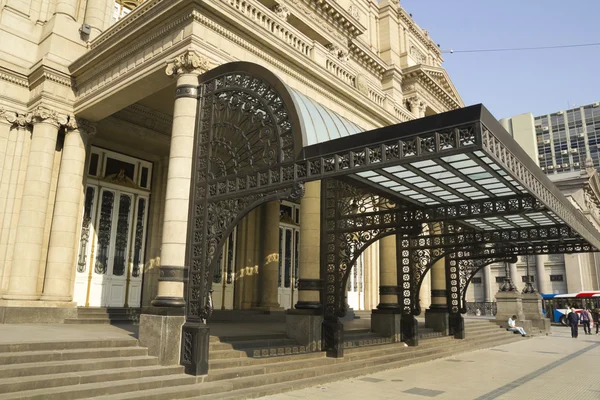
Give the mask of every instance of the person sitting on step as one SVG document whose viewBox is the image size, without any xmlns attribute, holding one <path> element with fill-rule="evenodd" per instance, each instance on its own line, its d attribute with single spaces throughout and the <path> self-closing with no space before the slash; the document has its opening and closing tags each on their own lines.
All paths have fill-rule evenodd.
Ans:
<svg viewBox="0 0 600 400">
<path fill-rule="evenodd" d="M 521 327 L 517 327 L 516 324 L 517 317 L 518 316 L 514 315 L 512 317 L 508 319 L 508 325 L 507 330 L 512 332 L 519 333 L 525 338 L 526 334 L 525 330 Z"/>
</svg>

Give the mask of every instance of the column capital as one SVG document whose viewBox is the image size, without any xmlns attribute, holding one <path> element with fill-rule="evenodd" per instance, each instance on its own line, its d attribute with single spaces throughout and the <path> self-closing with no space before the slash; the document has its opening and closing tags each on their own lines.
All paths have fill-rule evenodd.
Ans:
<svg viewBox="0 0 600 400">
<path fill-rule="evenodd" d="M 91 121 L 79 117 L 73 116 L 69 116 L 68 121 L 65 125 L 67 132 L 79 131 L 81 133 L 88 136 L 92 136 L 96 134 L 97 130 L 97 127 L 95 123 Z"/>
<path fill-rule="evenodd" d="M 67 115 L 59 113 L 43 106 L 37 106 L 32 112 L 27 114 L 26 121 L 31 124 L 35 124 L 45 122 L 54 125 L 58 128 L 67 124 L 68 120 Z"/>
<path fill-rule="evenodd" d="M 17 127 L 26 127 L 28 124 L 28 119 L 27 114 L 24 114 L 12 111 L 7 111 L 4 107 L 0 106 L 0 120 L 6 120 L 10 124 Z"/>
<path fill-rule="evenodd" d="M 173 59 L 167 61 L 167 66 L 165 72 L 168 76 L 178 76 L 184 74 L 193 74 L 191 73 L 199 74 L 203 73 L 210 69 L 210 64 L 207 58 L 193 50 L 187 50 L 187 51 L 179 55 Z"/>
</svg>

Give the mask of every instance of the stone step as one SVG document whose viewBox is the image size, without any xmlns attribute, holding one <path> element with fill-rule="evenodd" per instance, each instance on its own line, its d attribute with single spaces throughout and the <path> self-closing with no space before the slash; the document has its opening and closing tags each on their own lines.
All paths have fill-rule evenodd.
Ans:
<svg viewBox="0 0 600 400">
<path fill-rule="evenodd" d="M 297 343 L 293 342 L 293 344 L 254 348 L 247 348 L 232 350 L 218 350 L 208 353 L 211 360 L 235 359 L 238 358 L 253 358 L 276 357 L 298 354 L 309 353 L 310 349 L 305 346 L 298 345 Z"/>
<path fill-rule="evenodd" d="M 442 357 L 450 356 L 457 353 L 452 351 L 445 351 L 404 360 L 368 367 L 335 373 L 318 375 L 317 377 L 297 380 L 251 388 L 246 388 L 225 393 L 213 394 L 203 394 L 192 399 L 210 400 L 223 399 L 253 398 L 291 391 L 339 380 L 365 375 L 393 368 L 399 368 L 409 365 L 428 361 Z M 503 344 L 512 342 L 506 340 L 500 343 L 462 346 L 461 352 Z"/>
<path fill-rule="evenodd" d="M 304 353 L 292 355 L 286 355 L 278 357 L 252 358 L 253 357 L 243 358 L 235 358 L 214 360 L 209 354 L 209 370 L 215 370 L 248 366 L 255 365 L 262 365 L 270 363 L 282 363 L 287 361 L 307 359 L 316 359 L 326 357 L 325 352 L 311 352 L 309 353 Z"/>
<path fill-rule="evenodd" d="M 269 339 L 247 340 L 243 340 L 228 342 L 211 342 L 209 346 L 209 352 L 223 350 L 241 350 L 251 348 L 256 348 L 284 346 L 292 345 L 299 346 L 294 340 L 287 338 L 278 338 L 276 339 Z"/>
<path fill-rule="evenodd" d="M 159 360 L 155 357 L 149 356 L 134 356 L 130 357 L 120 357 L 97 359 L 71 360 L 64 361 L 44 362 L 18 364 L 0 365 L 0 376 L 4 378 L 37 376 L 41 376 L 50 374 L 76 372 L 92 371 L 96 371 L 104 369 L 114 369 L 134 367 L 144 367 L 157 365 Z"/>
<path fill-rule="evenodd" d="M 220 398 L 232 390 L 232 386 L 230 382 L 226 381 L 221 381 L 217 382 L 210 382 L 187 385 L 180 387 L 166 387 L 157 389 L 143 390 L 112 395 L 102 396 L 94 399 L 103 400 L 173 400 L 197 397 L 200 393 L 204 396 L 208 395 L 215 394 Z"/>
<path fill-rule="evenodd" d="M 61 361 L 72 360 L 92 359 L 139 356 L 147 356 L 147 349 L 140 347 L 115 347 L 113 348 L 74 349 L 60 350 L 28 351 L 18 352 L 12 352 L 0 353 L 0 365 Z"/>
<path fill-rule="evenodd" d="M 159 377 L 168 375 L 183 374 L 183 366 L 156 366 L 120 368 L 114 368 L 102 370 L 84 371 L 80 371 L 64 373 L 55 373 L 42 376 L 37 375 L 25 377 L 0 378 L 0 393 L 6 393 L 39 389 L 61 387 L 73 385 L 81 385 L 91 383 L 99 383 L 149 377 Z"/>
<path fill-rule="evenodd" d="M 78 310 L 78 315 L 97 314 L 140 314 L 141 311 L 140 308 L 122 308 L 116 307 L 112 308 L 94 307 L 78 307 L 77 312 Z"/>
<path fill-rule="evenodd" d="M 95 397 L 105 395 L 109 395 L 169 387 L 179 387 L 196 383 L 196 378 L 183 374 L 178 374 L 159 377 L 148 377 L 133 379 L 127 379 L 111 382 L 109 385 L 103 382 L 99 383 L 89 383 L 72 386 L 40 389 L 34 389 L 21 392 L 9 393 L 0 395 L 0 400 L 71 400 Z"/>
<path fill-rule="evenodd" d="M 226 342 L 228 343 L 244 341 L 262 340 L 279 339 L 289 339 L 285 334 L 281 333 L 271 333 L 267 334 L 263 334 L 247 336 L 216 336 L 210 335 L 210 343 L 219 342 Z"/>
<path fill-rule="evenodd" d="M 83 319 L 69 318 L 64 320 L 65 325 L 66 324 L 110 324 L 110 320 L 109 319 L 97 318 Z"/>
<path fill-rule="evenodd" d="M 56 350 L 84 349 L 118 347 L 137 347 L 139 342 L 135 339 L 129 339 L 96 340 L 94 340 L 59 342 L 38 342 L 26 343 L 4 344 L 0 344 L 0 353 L 33 351 Z"/>
</svg>

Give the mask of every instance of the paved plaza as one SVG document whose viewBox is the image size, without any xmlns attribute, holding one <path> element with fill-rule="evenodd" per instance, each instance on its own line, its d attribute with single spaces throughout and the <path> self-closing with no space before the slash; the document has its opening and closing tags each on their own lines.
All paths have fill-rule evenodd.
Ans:
<svg viewBox="0 0 600 400">
<path fill-rule="evenodd" d="M 578 339 L 571 339 L 569 327 L 552 327 L 552 335 L 534 338 L 488 349 L 465 353 L 451 357 L 374 374 L 262 398 L 266 400 L 329 399 L 434 399 L 487 400 L 497 399 L 542 400 L 559 399 L 600 400 L 600 380 L 597 375 L 600 362 L 600 336 L 583 334 L 582 328 Z"/>
</svg>

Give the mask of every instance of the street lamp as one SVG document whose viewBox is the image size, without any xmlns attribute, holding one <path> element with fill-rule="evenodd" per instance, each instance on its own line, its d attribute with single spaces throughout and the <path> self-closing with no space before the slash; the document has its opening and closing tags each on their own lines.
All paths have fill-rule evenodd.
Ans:
<svg viewBox="0 0 600 400">
<path fill-rule="evenodd" d="M 512 282 L 509 271 L 508 262 L 504 261 L 505 271 L 505 276 L 504 281 L 500 288 L 500 291 L 505 292 L 511 291 L 515 291 L 517 289 L 516 288 Z"/>
<path fill-rule="evenodd" d="M 536 293 L 536 290 L 531 281 L 531 278 L 529 270 L 529 255 L 526 255 L 526 282 L 524 287 L 522 291 L 523 294 L 530 293 Z"/>
</svg>

